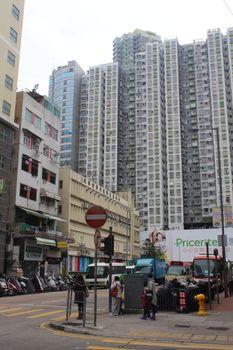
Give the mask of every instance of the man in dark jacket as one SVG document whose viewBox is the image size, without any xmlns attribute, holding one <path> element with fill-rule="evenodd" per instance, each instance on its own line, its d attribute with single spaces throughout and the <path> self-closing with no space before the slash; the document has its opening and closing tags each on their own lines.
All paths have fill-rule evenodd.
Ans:
<svg viewBox="0 0 233 350">
<path fill-rule="evenodd" d="M 89 295 L 88 289 L 83 277 L 80 273 L 77 277 L 76 281 L 74 284 L 73 289 L 75 293 L 74 299 L 74 303 L 77 303 L 78 305 L 78 315 L 77 319 L 83 319 L 83 307 L 86 300 L 86 296 L 87 298 Z"/>
</svg>

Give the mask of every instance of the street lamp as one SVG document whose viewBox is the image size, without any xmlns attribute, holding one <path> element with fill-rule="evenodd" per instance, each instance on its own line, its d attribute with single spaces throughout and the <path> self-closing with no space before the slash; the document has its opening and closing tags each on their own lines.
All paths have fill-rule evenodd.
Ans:
<svg viewBox="0 0 233 350">
<path fill-rule="evenodd" d="M 224 289 L 225 297 L 228 297 L 228 293 L 227 284 L 228 286 L 227 279 L 226 262 L 225 243 L 225 237 L 224 218 L 223 198 L 222 189 L 222 184 L 221 165 L 220 145 L 219 142 L 219 129 L 216 127 L 212 129 L 216 131 L 217 148 L 218 156 L 218 165 L 219 177 L 220 197 L 220 205 L 221 215 L 221 219 L 222 237 L 221 235 L 222 243 L 222 254 L 224 267 L 223 269 Z"/>
<path fill-rule="evenodd" d="M 219 183 L 220 195 L 220 201 L 221 221 L 221 228 L 222 232 L 221 236 L 222 246 L 222 254 L 223 262 L 224 266 L 223 271 L 224 289 L 225 297 L 228 297 L 228 291 L 227 287 L 228 285 L 227 281 L 226 260 L 225 246 L 225 242 L 224 238 L 225 238 L 224 218 L 223 197 L 222 185 L 221 164 L 220 144 L 219 142 L 219 128 L 217 127 L 213 127 L 211 128 L 204 128 L 192 129 L 192 131 L 200 131 L 211 130 L 216 131 L 217 150 L 218 162 Z"/>
</svg>

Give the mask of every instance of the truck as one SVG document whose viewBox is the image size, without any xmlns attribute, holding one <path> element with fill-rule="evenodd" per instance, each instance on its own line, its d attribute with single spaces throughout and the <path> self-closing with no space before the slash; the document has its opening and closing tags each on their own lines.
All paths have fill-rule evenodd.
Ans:
<svg viewBox="0 0 233 350">
<path fill-rule="evenodd" d="M 166 273 L 165 278 L 167 281 L 171 281 L 175 279 L 178 281 L 185 281 L 192 280 L 192 275 L 191 262 L 175 261 L 171 261 L 170 260 L 168 269 Z"/>
<path fill-rule="evenodd" d="M 166 271 L 167 271 L 167 264 L 165 260 L 166 259 L 156 258 L 139 258 L 137 259 L 136 260 L 135 269 L 135 273 L 142 274 L 145 276 L 145 282 L 146 282 L 148 274 L 151 273 L 153 274 L 155 282 L 159 283 L 160 284 L 164 283 Z"/>
<path fill-rule="evenodd" d="M 209 265 L 209 272 L 210 278 L 211 294 L 212 298 L 214 297 L 218 287 L 219 292 L 222 292 L 224 289 L 223 271 L 224 265 L 223 260 L 221 256 L 209 255 L 209 263 L 206 255 L 200 255 L 193 258 L 192 269 L 193 278 L 201 287 L 201 285 L 207 289 L 208 285 L 208 263 Z"/>
</svg>

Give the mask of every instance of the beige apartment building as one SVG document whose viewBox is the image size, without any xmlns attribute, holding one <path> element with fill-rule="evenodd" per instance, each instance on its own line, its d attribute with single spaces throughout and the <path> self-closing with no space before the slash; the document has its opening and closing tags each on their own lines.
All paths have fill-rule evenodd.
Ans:
<svg viewBox="0 0 233 350">
<path fill-rule="evenodd" d="M 60 200 L 58 193 L 59 163 L 60 139 L 60 109 L 45 96 L 39 94 L 35 90 L 31 91 L 22 91 L 17 93 L 16 112 L 16 120 L 19 125 L 18 129 L 15 133 L 12 161 L 12 167 L 11 186 L 10 225 L 12 236 L 11 242 L 7 243 L 7 250 L 12 253 L 12 263 L 10 273 L 13 274 L 20 265 L 25 275 L 34 274 L 49 274 L 53 272 L 59 275 L 62 260 L 61 251 L 59 247 L 60 240 L 63 241 L 62 233 L 57 230 L 57 222 L 62 219 L 57 217 L 58 204 Z"/>
<path fill-rule="evenodd" d="M 59 194 L 61 197 L 61 202 L 59 205 L 59 215 L 66 222 L 58 222 L 59 231 L 66 232 L 69 239 L 74 241 L 68 245 L 68 258 L 67 271 L 85 271 L 88 264 L 93 262 L 95 249 L 94 240 L 95 229 L 88 226 L 85 220 L 85 215 L 88 208 L 95 205 L 103 207 L 107 212 L 108 218 L 104 226 L 100 230 L 102 238 L 106 237 L 109 233 L 109 229 L 111 226 L 114 237 L 114 252 L 113 261 L 127 262 L 139 256 L 139 213 L 135 210 L 134 203 L 131 193 L 127 192 L 119 193 L 113 193 L 98 185 L 92 181 L 71 170 L 69 167 L 60 168 L 59 183 Z M 102 251 L 98 251 L 98 258 L 103 260 L 107 258 Z"/>
<path fill-rule="evenodd" d="M 9 227 L 8 228 L 9 184 L 11 159 L 14 131 L 17 127 L 14 121 L 15 112 L 16 94 L 18 74 L 22 28 L 24 5 L 24 0 L 2 0 L 0 3 L 0 273 L 4 272 L 5 243 L 8 239 Z"/>
</svg>

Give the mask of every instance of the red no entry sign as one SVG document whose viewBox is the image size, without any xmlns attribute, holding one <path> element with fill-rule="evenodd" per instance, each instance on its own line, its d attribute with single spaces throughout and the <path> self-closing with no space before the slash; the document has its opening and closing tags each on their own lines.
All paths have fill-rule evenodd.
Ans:
<svg viewBox="0 0 233 350">
<path fill-rule="evenodd" d="M 107 214 L 105 210 L 105 209 L 100 206 L 92 206 L 87 210 L 85 218 L 86 218 L 86 221 L 89 226 L 94 228 L 98 228 L 102 227 L 105 223 L 107 219 Z"/>
</svg>

